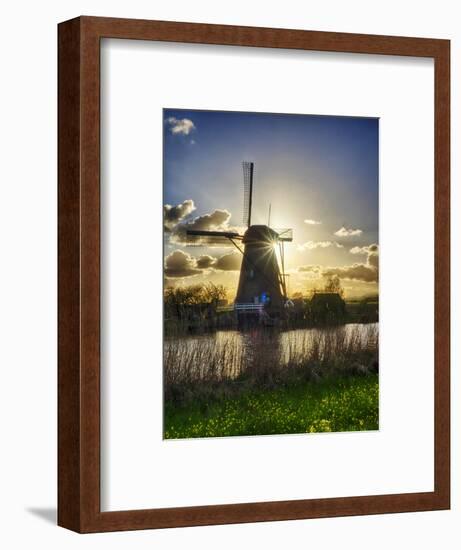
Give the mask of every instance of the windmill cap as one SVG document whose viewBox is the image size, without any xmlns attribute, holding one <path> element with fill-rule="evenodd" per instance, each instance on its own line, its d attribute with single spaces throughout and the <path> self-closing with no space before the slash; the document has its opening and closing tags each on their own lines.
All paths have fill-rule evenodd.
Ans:
<svg viewBox="0 0 461 550">
<path fill-rule="evenodd" d="M 247 230 L 244 235 L 242 242 L 245 244 L 249 242 L 272 243 L 278 240 L 279 234 L 266 225 L 251 225 Z"/>
</svg>

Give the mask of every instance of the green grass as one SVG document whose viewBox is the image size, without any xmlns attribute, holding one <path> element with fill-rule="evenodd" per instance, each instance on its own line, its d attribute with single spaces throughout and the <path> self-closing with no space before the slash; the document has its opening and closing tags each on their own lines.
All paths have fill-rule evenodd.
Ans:
<svg viewBox="0 0 461 550">
<path fill-rule="evenodd" d="M 365 376 L 349 376 L 329 378 L 318 381 L 307 381 L 270 390 L 252 388 L 238 395 L 222 396 L 218 399 L 212 401 L 199 398 L 190 403 L 181 405 L 170 402 L 165 402 L 165 439 L 231 436 L 354 431 L 378 430 L 379 397 L 378 374 L 369 374 Z"/>
</svg>

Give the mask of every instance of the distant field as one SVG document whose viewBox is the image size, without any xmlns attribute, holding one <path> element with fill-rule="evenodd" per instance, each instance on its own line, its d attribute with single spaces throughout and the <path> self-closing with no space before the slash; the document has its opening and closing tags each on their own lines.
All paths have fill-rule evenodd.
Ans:
<svg viewBox="0 0 461 550">
<path fill-rule="evenodd" d="M 361 301 L 363 302 L 358 301 L 354 302 L 350 301 L 346 302 L 346 306 L 347 318 L 349 322 L 367 323 L 372 322 L 377 322 L 379 317 L 379 303 L 376 301 Z"/>
<path fill-rule="evenodd" d="M 330 432 L 378 430 L 379 394 L 378 374 L 367 374 L 366 376 L 352 375 L 316 381 L 308 381 L 270 390 L 251 389 L 238 395 L 222 396 L 214 401 L 199 398 L 182 406 L 165 403 L 164 435 L 166 439 L 207 437 Z"/>
</svg>

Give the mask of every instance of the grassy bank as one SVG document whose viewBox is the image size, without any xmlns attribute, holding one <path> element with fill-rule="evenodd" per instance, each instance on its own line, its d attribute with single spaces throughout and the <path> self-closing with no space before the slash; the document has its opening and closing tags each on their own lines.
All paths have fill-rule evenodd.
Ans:
<svg viewBox="0 0 461 550">
<path fill-rule="evenodd" d="M 235 332 L 223 334 L 221 338 L 171 340 L 165 343 L 164 364 L 165 438 L 211 437 L 241 435 L 301 433 L 319 431 L 342 431 L 373 430 L 378 428 L 378 328 L 371 326 L 304 331 L 259 331 L 244 333 Z"/>
<path fill-rule="evenodd" d="M 252 387 L 237 392 L 219 395 L 214 399 L 199 396 L 188 403 L 180 405 L 167 401 L 165 405 L 165 439 L 230 436 L 352 431 L 378 429 L 378 375 L 369 373 L 314 380 L 300 381 L 272 389 L 259 389 Z"/>
</svg>

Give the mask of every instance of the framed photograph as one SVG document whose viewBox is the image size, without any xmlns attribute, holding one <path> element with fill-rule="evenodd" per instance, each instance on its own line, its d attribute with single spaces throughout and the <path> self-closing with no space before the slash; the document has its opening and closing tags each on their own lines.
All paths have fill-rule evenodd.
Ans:
<svg viewBox="0 0 461 550">
<path fill-rule="evenodd" d="M 379 118 L 243 112 L 164 109 L 164 129 L 164 436 L 166 440 L 210 437 L 364 431 L 379 430 L 379 383 L 378 200 Z M 238 162 L 251 151 L 252 161 Z M 335 158 L 335 167 L 331 171 L 331 158 Z M 201 208 L 195 198 L 201 196 Z"/>
<path fill-rule="evenodd" d="M 445 40 L 105 18 L 81 17 L 59 24 L 59 267 L 58 524 L 79 533 L 447 509 L 450 505 L 450 445 L 449 308 L 450 44 Z"/>
</svg>

